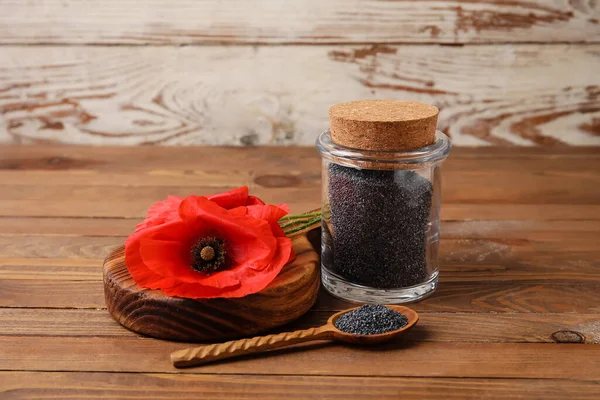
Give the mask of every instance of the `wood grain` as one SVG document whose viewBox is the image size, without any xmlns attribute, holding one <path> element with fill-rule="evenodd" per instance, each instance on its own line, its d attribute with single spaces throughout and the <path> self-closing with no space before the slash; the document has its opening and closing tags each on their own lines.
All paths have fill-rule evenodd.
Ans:
<svg viewBox="0 0 600 400">
<path fill-rule="evenodd" d="M 28 146 L 0 145 L 0 171 L 68 171 L 80 173 L 84 171 L 104 172 L 93 176 L 102 180 L 104 174 L 112 172 L 141 172 L 158 171 L 200 173 L 214 185 L 224 185 L 219 179 L 236 179 L 237 174 L 255 171 L 259 173 L 273 172 L 272 168 L 289 166 L 289 173 L 305 169 L 319 176 L 320 156 L 313 147 L 281 147 L 273 148 L 251 147 L 245 148 L 214 146 L 209 147 L 189 146 L 172 147 L 144 146 L 136 147 L 134 152 L 129 147 L 107 146 L 68 146 L 47 144 L 43 146 Z M 532 168 L 549 169 L 556 168 L 556 161 L 569 160 L 561 168 L 570 168 L 573 162 L 575 168 L 585 163 L 600 161 L 598 149 L 582 147 L 555 147 L 550 150 L 536 147 L 513 147 L 509 149 L 501 147 L 464 147 L 452 148 L 452 155 L 444 165 L 446 169 L 453 165 L 459 169 L 471 170 L 473 166 L 485 170 L 490 168 L 511 170 L 515 169 Z M 230 163 L 230 158 L 239 161 L 239 165 Z M 461 160 L 454 165 L 453 160 Z"/>
<path fill-rule="evenodd" d="M 422 342 L 471 342 L 494 343 L 556 343 L 553 334 L 560 332 L 573 332 L 577 337 L 576 342 L 595 344 L 600 343 L 600 316 L 596 314 L 546 313 L 501 313 L 493 316 L 483 313 L 421 313 L 421 319 L 418 325 L 406 334 L 403 340 Z M 46 309 L 0 308 L 0 335 L 25 336 L 128 337 L 137 337 L 135 333 L 122 328 L 105 310 L 83 309 Z M 286 332 L 314 327 L 324 324 L 332 314 L 332 311 L 312 310 L 296 321 L 274 330 L 273 332 Z M 469 329 L 456 329 L 455 325 L 469 326 Z"/>
<path fill-rule="evenodd" d="M 592 235 L 600 233 L 600 224 L 591 219 L 578 221 L 572 220 L 495 220 L 491 221 L 447 220 L 441 221 L 443 238 L 454 239 L 524 239 L 537 241 L 554 240 L 559 240 L 564 237 L 566 232 L 570 235 Z M 44 217 L 0 217 L 0 236 L 18 235 L 23 236 L 58 236 L 111 237 L 125 237 L 132 233 L 139 219 L 78 217 L 78 218 Z M 0 258 L 0 266 L 11 261 Z"/>
<path fill-rule="evenodd" d="M 596 282 L 575 281 L 545 282 L 542 276 L 539 281 L 522 283 L 510 281 L 486 283 L 485 279 L 473 282 L 443 282 L 434 296 L 414 305 L 414 309 L 419 312 L 509 313 L 599 313 L 598 294 L 600 290 L 600 283 Z M 52 280 L 40 281 L 39 280 L 0 280 L 0 307 L 53 308 L 72 308 L 79 309 L 104 308 L 103 286 L 101 281 L 64 281 Z M 315 307 L 319 310 L 336 311 L 351 307 L 353 304 L 336 299 L 321 291 Z"/>
<path fill-rule="evenodd" d="M 452 233 L 443 233 L 439 253 L 440 268 L 446 282 L 495 282 L 510 281 L 522 283 L 576 281 L 580 280 L 597 284 L 600 280 L 600 251 L 597 245 L 596 230 L 585 230 L 585 222 L 580 230 L 575 222 L 570 229 L 563 231 L 570 236 L 566 239 L 557 234 L 537 234 L 524 227 L 514 228 L 513 237 L 507 237 L 498 227 L 502 227 L 503 222 L 486 222 L 483 229 L 489 229 L 486 234 Z M 0 280 L 52 280 L 99 281 L 101 277 L 100 268 L 102 257 L 121 244 L 126 237 L 99 237 L 19 235 L 15 237 L 0 235 Z M 518 226 L 514 221 L 503 223 Z M 494 229 L 498 229 L 499 233 L 489 233 Z M 456 223 L 448 222 L 451 227 Z"/>
<path fill-rule="evenodd" d="M 226 148 L 155 149 L 141 147 L 128 157 L 119 149 L 80 148 L 76 151 L 65 149 L 22 150 L 18 147 L 3 147 L 0 169 L 0 214 L 7 216 L 133 218 L 143 218 L 149 205 L 170 195 L 180 195 L 214 193 L 245 184 L 250 186 L 252 192 L 270 202 L 287 202 L 295 213 L 318 207 L 320 200 L 319 156 L 314 149 L 277 147 L 277 155 L 261 161 L 262 149 L 231 150 L 241 164 L 252 166 L 247 170 L 228 167 Z M 600 180 L 593 171 L 600 169 L 600 153 L 596 148 L 584 153 L 574 150 L 547 156 L 539 151 L 514 151 L 514 157 L 501 156 L 491 149 L 472 151 L 457 149 L 444 166 L 442 220 L 583 220 L 600 218 Z M 133 226 L 134 221 L 94 221 L 102 229 L 97 235 L 111 236 L 110 227 Z M 107 190 L 114 194 L 111 202 L 99 202 L 95 200 Z M 62 220 L 56 227 L 83 225 L 81 220 Z M 11 223 L 26 224 L 28 220 L 6 219 L 1 229 L 9 229 Z M 38 219 L 41 229 L 48 231 L 48 223 Z M 473 184 L 482 190 L 472 191 Z M 67 234 L 67 230 L 60 230 L 56 233 Z M 115 151 L 114 158 L 109 155 L 111 150 Z M 87 236 L 95 234 L 88 231 Z"/>
<path fill-rule="evenodd" d="M 101 4 L 92 0 L 49 0 L 24 3 L 16 1 L 4 1 L 0 24 L 3 28 L 0 35 L 0 43 L 175 44 L 232 43 L 347 43 L 382 42 L 433 43 L 542 42 L 591 42 L 600 40 L 598 25 L 600 10 L 595 1 L 545 1 L 541 0 L 491 1 L 448 0 L 432 3 L 428 1 L 407 1 L 379 2 L 375 0 L 358 0 L 350 2 L 341 0 L 319 1 L 290 0 L 283 8 L 277 0 L 254 1 L 218 0 L 188 1 L 149 0 L 141 4 L 132 0 L 106 2 Z"/>
<path fill-rule="evenodd" d="M 590 279 L 594 279 L 593 269 L 599 260 L 600 253 L 594 231 L 588 233 L 573 229 L 573 235 L 581 235 L 561 239 L 557 236 L 537 237 L 528 237 L 528 230 L 524 229 L 519 233 L 515 233 L 516 238 L 504 238 L 499 234 L 488 234 L 483 237 L 446 234 L 440 248 L 440 265 L 450 267 L 446 272 L 458 271 L 457 267 L 472 265 L 472 272 L 482 273 L 484 279 L 490 279 L 492 274 L 501 271 L 512 271 L 529 280 L 535 279 L 533 275 L 527 275 L 526 268 L 534 267 L 548 268 L 548 275 L 561 272 L 556 267 L 562 266 L 564 273 L 560 278 L 565 280 L 570 272 L 576 274 L 576 268 L 582 268 Z M 7 235 L 0 235 L 0 265 L 19 265 L 21 259 L 32 258 L 57 258 L 72 259 L 61 265 L 55 260 L 55 266 L 64 266 L 69 267 L 90 265 L 94 259 L 100 259 L 122 243 L 126 237 L 102 237 L 26 235 L 11 237 Z M 31 259 L 24 265 L 35 266 Z M 85 259 L 79 265 L 75 259 Z M 498 223 L 490 222 L 491 227 Z M 40 265 L 49 264 L 47 260 Z"/>
<path fill-rule="evenodd" d="M 437 400 L 441 398 L 452 400 L 482 399 L 491 400 L 524 400 L 531 399 L 564 400 L 565 392 L 573 400 L 596 400 L 599 381 L 578 381 L 554 379 L 487 379 L 443 378 L 345 377 L 321 376 L 276 376 L 201 374 L 135 374 L 68 372 L 0 372 L 0 394 L 7 400 L 28 398 L 45 399 L 68 398 L 108 398 L 116 400 L 133 398 L 188 399 L 248 399 L 277 400 L 297 393 L 306 398 L 335 398 L 341 396 L 345 399 L 361 400 L 375 396 L 379 400 L 396 400 L 401 397 Z"/>
<path fill-rule="evenodd" d="M 543 219 L 543 211 L 554 209 L 564 214 L 567 207 L 595 208 L 600 198 L 600 178 L 590 177 L 584 171 L 567 178 L 558 178 L 551 175 L 542 179 L 535 179 L 534 173 L 522 173 L 522 179 L 515 183 L 518 173 L 498 173 L 492 178 L 492 172 L 465 173 L 459 178 L 449 177 L 443 180 L 442 194 L 445 202 L 442 207 L 442 212 L 453 214 L 460 212 L 460 206 L 467 205 L 474 207 L 472 219 L 519 219 L 506 212 L 504 218 L 500 217 L 503 209 L 510 210 L 509 205 L 516 201 L 522 201 L 515 209 L 515 214 L 531 205 L 547 200 L 546 209 L 532 214 L 531 218 L 521 219 Z M 64 185 L 57 191 L 54 186 L 26 185 L 0 185 L 0 213 L 4 216 L 91 217 L 114 218 L 143 218 L 149 206 L 172 195 L 184 197 L 193 194 L 207 194 L 227 191 L 235 187 L 211 188 L 200 186 L 137 187 L 111 186 Z M 269 202 L 286 202 L 294 212 L 300 213 L 319 206 L 320 198 L 320 184 L 307 182 L 294 187 L 280 188 L 267 188 L 256 186 L 251 188 L 252 193 Z M 114 198 L 109 202 L 104 203 L 93 200 L 106 191 L 114 192 Z M 472 185 L 486 185 L 484 189 L 469 197 L 468 189 Z M 500 207 L 491 217 L 484 214 L 487 205 Z M 443 218 L 450 219 L 444 213 Z"/>
<path fill-rule="evenodd" d="M 0 175 L 5 191 L 2 196 L 2 200 L 27 199 L 31 201 L 44 199 L 63 201 L 70 195 L 75 201 L 80 198 L 88 200 L 102 191 L 115 191 L 114 201 L 139 199 L 140 203 L 147 199 L 164 198 L 169 194 L 183 196 L 193 193 L 212 193 L 247 184 L 262 195 L 272 196 L 276 193 L 283 197 L 291 197 L 300 190 L 305 191 L 308 198 L 319 198 L 320 176 L 314 173 L 319 164 L 316 154 L 297 169 L 277 173 L 253 170 L 227 176 L 217 174 L 203 181 L 203 176 L 211 173 L 197 174 L 179 170 L 165 171 L 143 170 L 117 174 L 107 173 L 101 170 L 85 172 L 77 170 L 57 171 L 0 171 Z M 549 204 L 564 204 L 570 202 L 576 204 L 593 204 L 600 196 L 598 177 L 590 173 L 590 169 L 600 168 L 600 151 L 597 157 L 592 156 L 587 160 L 573 161 L 559 169 L 555 165 L 557 161 L 535 166 L 525 161 L 511 166 L 509 161 L 497 162 L 487 167 L 472 168 L 474 163 L 451 158 L 445 165 L 444 188 L 444 197 L 450 203 L 487 203 L 495 199 L 497 203 L 513 202 L 518 197 L 524 204 L 539 202 L 543 198 Z M 487 181 L 487 187 L 469 197 L 465 191 L 469 185 L 481 185 Z M 232 182 L 215 186 L 209 184 L 211 180 L 222 181 L 229 178 Z M 196 168 L 216 168 L 204 162 L 196 164 Z M 55 186 L 61 186 L 61 191 L 53 190 Z M 25 177 L 27 181 L 19 180 L 18 176 Z M 493 182 L 489 182 L 492 173 L 494 177 Z"/>
<path fill-rule="evenodd" d="M 441 250 L 441 287 L 433 297 L 414 305 L 422 320 L 403 340 L 374 350 L 342 346 L 306 345 L 252 359 L 245 359 L 175 374 L 167 355 L 183 345 L 144 338 L 120 327 L 105 310 L 101 279 L 101 259 L 128 235 L 149 204 L 173 190 L 183 195 L 186 190 L 218 192 L 226 182 L 245 183 L 272 202 L 284 197 L 302 212 L 318 206 L 319 158 L 312 148 L 241 149 L 209 148 L 81 148 L 54 146 L 0 147 L 0 288 L 0 397 L 5 398 L 254 398 L 310 397 L 379 398 L 417 397 L 421 398 L 596 399 L 599 388 L 600 342 L 600 309 L 598 305 L 600 258 L 598 243 L 600 204 L 597 191 L 600 156 L 598 149 L 568 148 L 457 149 L 446 164 Z M 307 315 L 275 332 L 309 328 L 320 325 L 334 312 L 351 305 L 320 292 L 318 303 Z M 120 190 L 119 198 L 109 205 L 92 198 L 103 188 Z"/>
<path fill-rule="evenodd" d="M 171 297 L 158 290 L 146 290 L 137 285 L 127 269 L 125 261 L 125 248 L 121 246 L 109 254 L 104 262 L 103 271 L 105 300 L 109 312 L 120 324 L 136 332 L 152 337 L 169 340 L 188 341 L 211 341 L 216 342 L 256 335 L 293 321 L 308 311 L 316 302 L 320 286 L 319 254 L 311 245 L 307 237 L 309 231 L 305 230 L 294 235 L 292 243 L 296 258 L 286 265 L 272 282 L 260 292 L 240 298 L 223 298 L 195 300 Z"/>
<path fill-rule="evenodd" d="M 406 342 L 401 341 L 380 346 L 375 349 L 361 347 L 333 344 L 316 344 L 273 352 L 265 356 L 233 361 L 217 365 L 209 365 L 188 372 L 204 374 L 209 373 L 232 374 L 244 373 L 278 375 L 316 375 L 413 377 L 538 378 L 597 380 L 596 368 L 600 360 L 600 346 L 575 344 L 513 344 Z M 22 370 L 71 371 L 75 365 L 78 371 L 129 372 L 175 372 L 166 355 L 181 348 L 181 343 L 133 338 L 19 337 L 0 337 L 0 364 L 9 371 Z M 117 364 L 115 357 L 120 359 Z"/>
<path fill-rule="evenodd" d="M 129 188 L 152 188 L 157 191 L 182 187 L 198 187 L 196 191 L 205 190 L 217 191 L 222 188 L 246 184 L 260 188 L 280 189 L 320 185 L 320 156 L 313 147 L 278 147 L 271 149 L 256 147 L 245 148 L 188 146 L 184 147 L 164 147 L 142 146 L 132 151 L 126 147 L 38 146 L 20 146 L 0 145 L 0 177 L 3 184 L 21 186 L 123 186 Z M 594 179 L 594 170 L 600 168 L 600 152 L 598 148 L 570 147 L 553 148 L 551 152 L 546 149 L 531 147 L 512 147 L 509 152 L 504 148 L 489 147 L 469 148 L 461 147 L 452 149 L 452 155 L 444 164 L 445 178 L 461 173 L 477 172 L 486 175 L 526 173 L 543 180 L 545 184 L 551 183 L 547 176 L 583 179 Z M 232 164 L 231 159 L 235 159 L 238 163 Z M 18 192 L 24 189 L 11 188 Z M 3 195 L 12 195 L 4 190 Z M 76 194 L 86 193 L 83 189 Z"/>
<path fill-rule="evenodd" d="M 0 260 L 0 279 L 7 280 L 20 280 L 43 281 L 49 280 L 60 281 L 101 281 L 102 277 L 101 266 L 103 262 L 102 258 L 95 259 L 83 258 L 39 258 L 35 257 L 27 258 L 22 258 L 2 257 Z"/>
<path fill-rule="evenodd" d="M 414 45 L 371 46 L 147 47 L 47 46 L 32 48 L 21 46 L 4 46 L 0 55 L 0 80 L 2 84 L 0 100 L 0 141 L 14 143 L 133 144 L 231 144 L 235 145 L 288 144 L 313 145 L 315 137 L 328 126 L 327 111 L 330 105 L 354 98 L 406 98 L 436 105 L 441 109 L 439 128 L 450 134 L 455 145 L 507 144 L 530 145 L 600 145 L 596 121 L 600 116 L 599 90 L 600 78 L 595 72 L 600 64 L 600 45 L 531 45 L 516 46 L 445 46 L 437 47 Z M 377 2 L 383 6 L 394 2 Z"/>
</svg>

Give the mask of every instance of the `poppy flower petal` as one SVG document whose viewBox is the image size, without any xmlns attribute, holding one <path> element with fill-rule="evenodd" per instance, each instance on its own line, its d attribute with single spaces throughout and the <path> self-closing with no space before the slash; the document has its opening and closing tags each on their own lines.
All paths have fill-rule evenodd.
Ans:
<svg viewBox="0 0 600 400">
<path fill-rule="evenodd" d="M 162 289 L 166 295 L 193 299 L 204 298 L 210 298 L 227 297 L 226 294 L 231 291 L 239 289 L 240 284 L 233 287 L 222 288 L 214 287 L 191 283 L 178 283 L 175 285 Z"/>
<path fill-rule="evenodd" d="M 147 219 L 153 218 L 165 212 L 169 212 L 177 208 L 183 199 L 182 197 L 168 196 L 166 200 L 158 202 L 152 205 L 148 210 L 146 218 Z"/>
<path fill-rule="evenodd" d="M 248 186 L 243 186 L 224 193 L 217 194 L 206 196 L 207 198 L 220 206 L 226 209 L 230 209 L 241 206 L 245 206 L 247 204 L 248 194 Z"/>
<path fill-rule="evenodd" d="M 242 285 L 221 295 L 223 297 L 229 297 L 234 298 L 241 297 L 261 291 L 272 282 L 289 260 L 292 253 L 292 246 L 291 239 L 287 238 L 277 238 L 278 244 L 278 248 L 271 262 L 263 269 L 258 271 L 254 269 L 248 268 L 243 269 L 244 275 L 241 279 Z"/>
<path fill-rule="evenodd" d="M 282 208 L 272 205 L 256 205 L 252 206 L 248 206 L 248 215 L 249 215 L 255 218 L 265 220 L 269 222 L 272 231 L 274 236 L 285 237 L 285 234 L 280 226 L 278 222 L 283 216 L 287 215 L 288 212 Z"/>
<path fill-rule="evenodd" d="M 136 225 L 136 232 L 149 227 L 158 225 L 178 219 L 177 208 L 183 199 L 175 196 L 169 196 L 166 200 L 156 203 L 149 208 L 145 220 Z"/>
<path fill-rule="evenodd" d="M 208 196 L 190 196 L 184 199 L 172 196 L 150 207 L 146 219 L 136 226 L 136 231 L 126 240 L 125 255 L 127 267 L 135 281 L 142 287 L 161 290 L 171 296 L 194 298 L 240 297 L 260 291 L 274 279 L 286 263 L 295 257 L 290 239 L 286 237 L 278 223 L 279 219 L 289 212 L 287 205 L 267 205 L 257 197 L 248 196 L 248 187 L 244 186 L 225 193 Z M 208 275 L 192 270 L 191 248 L 198 239 L 208 236 L 214 236 L 224 240 L 226 253 L 226 269 Z"/>
<path fill-rule="evenodd" d="M 264 203 L 260 198 L 253 196 L 249 195 L 247 201 L 246 205 L 265 205 L 265 201 Z"/>
<path fill-rule="evenodd" d="M 165 241 L 141 238 L 139 251 L 143 262 L 148 269 L 167 278 L 171 278 L 175 280 L 184 282 L 199 283 L 203 275 L 193 270 L 190 265 L 189 260 L 189 256 L 185 253 L 190 247 L 185 247 L 182 243 L 171 241 Z"/>
<path fill-rule="evenodd" d="M 240 284 L 239 273 L 235 268 L 220 271 L 213 273 L 209 275 L 204 274 L 200 274 L 201 278 L 196 281 L 196 283 L 206 286 L 221 288 L 224 288 L 238 285 Z"/>
<path fill-rule="evenodd" d="M 154 272 L 147 268 L 142 259 L 139 251 L 140 243 L 139 237 L 131 237 L 126 241 L 125 252 L 126 265 L 130 274 L 139 286 L 151 289 L 159 289 L 174 285 L 178 282 L 170 278 L 166 278 L 161 275 Z"/>
<path fill-rule="evenodd" d="M 288 205 L 284 203 L 280 203 L 282 204 L 275 205 L 280 208 L 286 212 L 286 215 L 290 213 L 290 209 Z"/>
<path fill-rule="evenodd" d="M 171 288 L 164 289 L 164 292 L 169 295 L 179 296 L 189 298 L 213 298 L 217 297 L 230 298 L 237 298 L 246 296 L 261 291 L 271 283 L 288 261 L 292 252 L 291 238 L 278 238 L 278 249 L 275 256 L 270 263 L 266 266 L 265 270 L 257 271 L 241 268 L 245 273 L 241 284 L 230 287 L 217 289 L 213 287 L 208 287 L 212 290 L 206 290 L 207 286 L 194 284 L 181 284 Z"/>
<path fill-rule="evenodd" d="M 212 228 L 220 238 L 225 240 L 227 244 L 228 255 L 237 264 L 250 260 L 255 263 L 259 263 L 263 260 L 269 261 L 277 244 L 267 221 L 257 219 L 247 216 L 233 215 L 206 198 L 197 196 L 190 196 L 181 203 L 179 210 L 181 219 L 190 226 L 195 226 L 203 224 Z"/>
<path fill-rule="evenodd" d="M 242 216 L 246 215 L 248 210 L 246 206 L 241 206 L 239 207 L 238 207 L 228 210 L 230 215 L 238 216 Z"/>
</svg>

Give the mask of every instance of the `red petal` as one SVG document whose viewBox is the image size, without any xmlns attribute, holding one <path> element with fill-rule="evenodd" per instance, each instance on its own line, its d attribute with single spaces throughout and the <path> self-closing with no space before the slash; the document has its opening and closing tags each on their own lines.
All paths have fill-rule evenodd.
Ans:
<svg viewBox="0 0 600 400">
<path fill-rule="evenodd" d="M 284 203 L 280 203 L 282 204 L 275 205 L 280 208 L 286 212 L 286 215 L 290 213 L 290 209 L 288 205 Z"/>
<path fill-rule="evenodd" d="M 167 295 L 191 298 L 214 298 L 218 297 L 227 298 L 238 298 L 259 292 L 268 286 L 275 278 L 279 273 L 285 264 L 287 264 L 293 255 L 291 239 L 287 238 L 277 238 L 278 246 L 275 256 L 265 268 L 259 271 L 253 269 L 246 266 L 240 266 L 241 279 L 243 283 L 232 287 L 218 288 L 195 284 L 180 284 L 163 290 Z"/>
<path fill-rule="evenodd" d="M 250 268 L 243 268 L 244 275 L 240 277 L 242 284 L 235 289 L 222 293 L 220 297 L 236 298 L 259 292 L 268 286 L 275 278 L 279 273 L 283 267 L 290 259 L 293 252 L 291 239 L 282 237 L 277 237 L 278 247 L 276 252 L 270 263 L 263 270 L 257 270 Z"/>
<path fill-rule="evenodd" d="M 171 278 L 177 281 L 192 283 L 200 281 L 204 275 L 194 271 L 190 266 L 189 257 L 189 248 L 180 242 L 155 240 L 142 237 L 140 241 L 140 248 L 139 252 L 144 263 L 149 270 L 167 278 Z"/>
<path fill-rule="evenodd" d="M 128 269 L 131 275 L 138 285 L 145 288 L 158 289 L 176 284 L 176 281 L 172 279 L 164 277 L 150 270 L 144 263 L 141 257 L 139 249 L 140 245 L 140 235 L 136 236 L 131 235 L 126 242 L 125 251 L 126 266 Z"/>
<path fill-rule="evenodd" d="M 136 225 L 135 233 L 136 232 L 149 227 L 158 225 L 175 220 L 179 218 L 177 210 L 183 198 L 172 196 L 170 196 L 165 200 L 154 204 L 149 208 L 146 219 L 140 223 Z"/>
<path fill-rule="evenodd" d="M 230 209 L 241 206 L 245 206 L 248 198 L 248 186 L 243 186 L 224 193 L 223 193 L 206 196 L 207 198 L 220 206 L 226 209 Z"/>
<path fill-rule="evenodd" d="M 166 211 L 170 211 L 176 209 L 177 209 L 183 198 L 174 196 L 168 196 L 166 200 L 158 202 L 152 205 L 148 210 L 147 214 L 146 219 L 153 218 L 161 214 Z"/>
<path fill-rule="evenodd" d="M 247 202 L 246 205 L 263 205 L 266 203 L 257 197 L 253 196 L 248 196 Z"/>
<path fill-rule="evenodd" d="M 286 237 L 278 222 L 283 216 L 287 215 L 288 212 L 284 209 L 278 206 L 270 205 L 255 205 L 253 206 L 248 206 L 248 215 L 258 219 L 262 219 L 268 221 L 271 227 L 271 230 L 274 236 L 279 237 Z"/>
<path fill-rule="evenodd" d="M 244 186 L 229 192 L 206 197 L 192 196 L 185 199 L 171 197 L 150 207 L 146 220 L 139 224 L 135 233 L 128 238 L 125 252 L 127 267 L 138 284 L 146 288 L 160 289 L 168 295 L 191 298 L 240 297 L 262 290 L 275 278 L 285 264 L 294 257 L 290 238 L 285 237 L 277 221 L 290 211 L 286 205 L 266 205 L 260 199 L 248 195 L 248 188 Z M 190 249 L 195 240 L 210 233 L 225 240 L 230 264 L 229 269 L 207 276 L 192 270 L 190 266 Z"/>
<path fill-rule="evenodd" d="M 182 283 L 178 283 L 178 284 L 162 289 L 164 293 L 170 296 L 194 299 L 205 298 L 210 298 L 227 297 L 225 294 L 230 291 L 236 290 L 239 286 L 227 288 L 219 288 L 201 285 L 202 284 Z"/>
<path fill-rule="evenodd" d="M 241 206 L 239 207 L 238 207 L 228 210 L 230 215 L 239 216 L 243 216 L 247 214 L 247 207 L 245 206 Z"/>
<path fill-rule="evenodd" d="M 276 242 L 268 222 L 250 217 L 238 215 L 237 211 L 233 214 L 203 197 L 190 196 L 181 203 L 179 210 L 181 219 L 190 226 L 206 225 L 216 232 L 215 235 L 225 240 L 227 244 L 228 256 L 237 264 L 248 262 L 258 264 L 270 260 L 275 249 Z"/>
<path fill-rule="evenodd" d="M 132 276 L 136 275 L 152 288 L 164 288 L 183 283 L 193 283 L 222 288 L 225 287 L 239 285 L 239 279 L 236 272 L 228 270 L 210 276 L 194 271 L 190 265 L 189 253 L 191 249 L 191 244 L 200 236 L 204 236 L 205 232 L 199 235 L 191 234 L 186 224 L 180 221 L 147 231 L 143 231 L 135 239 L 127 242 L 135 243 L 135 247 L 127 245 L 126 262 Z M 145 278 L 150 276 L 150 281 Z"/>
</svg>

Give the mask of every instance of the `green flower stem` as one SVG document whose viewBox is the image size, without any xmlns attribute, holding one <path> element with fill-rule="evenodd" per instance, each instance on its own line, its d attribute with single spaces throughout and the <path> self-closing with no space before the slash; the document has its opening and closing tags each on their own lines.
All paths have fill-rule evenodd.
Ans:
<svg viewBox="0 0 600 400">
<path fill-rule="evenodd" d="M 320 214 L 318 217 L 311 220 L 297 227 L 290 230 L 284 231 L 285 234 L 288 235 L 302 230 L 320 221 L 321 219 Z"/>
<path fill-rule="evenodd" d="M 284 229 L 288 227 L 297 225 L 297 224 L 306 222 L 306 221 L 310 219 L 308 218 L 300 220 L 300 219 L 289 222 L 282 225 L 280 225 L 282 229 Z"/>
<path fill-rule="evenodd" d="M 300 219 L 305 219 L 311 217 L 316 217 L 321 215 L 321 213 L 320 211 L 318 212 L 309 213 L 305 214 L 293 215 L 284 217 L 279 220 L 283 222 L 285 221 Z"/>
</svg>

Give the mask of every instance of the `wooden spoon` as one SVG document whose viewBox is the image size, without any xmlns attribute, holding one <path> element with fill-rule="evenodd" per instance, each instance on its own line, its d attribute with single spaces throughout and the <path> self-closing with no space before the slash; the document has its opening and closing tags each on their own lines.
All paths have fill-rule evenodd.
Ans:
<svg viewBox="0 0 600 400">
<path fill-rule="evenodd" d="M 244 339 L 180 350 L 171 353 L 171 361 L 175 367 L 180 368 L 195 366 L 215 361 L 258 353 L 270 350 L 289 346 L 304 342 L 319 340 L 331 340 L 362 345 L 372 345 L 388 341 L 399 336 L 416 324 L 418 320 L 418 315 L 416 311 L 404 306 L 388 305 L 387 307 L 401 313 L 407 317 L 409 323 L 400 329 L 381 334 L 367 335 L 352 334 L 341 331 L 335 327 L 334 323 L 342 315 L 359 307 L 345 310 L 332 315 L 326 324 L 320 327 L 273 335 L 261 336 L 248 339 Z"/>
</svg>

